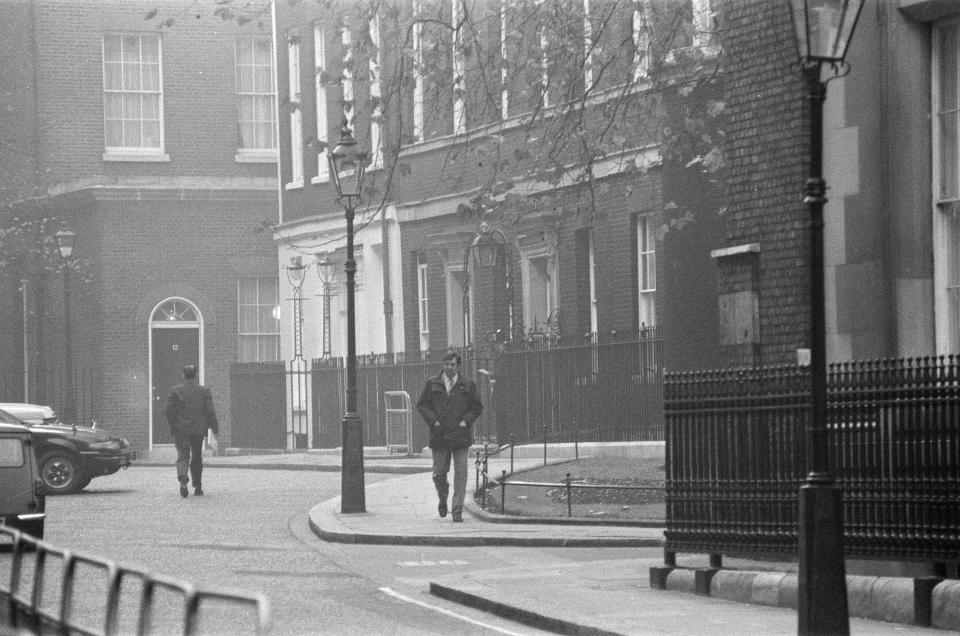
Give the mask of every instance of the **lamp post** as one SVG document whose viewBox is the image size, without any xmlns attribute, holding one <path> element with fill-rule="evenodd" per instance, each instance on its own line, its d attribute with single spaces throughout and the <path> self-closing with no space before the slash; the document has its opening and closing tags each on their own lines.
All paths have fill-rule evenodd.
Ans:
<svg viewBox="0 0 960 636">
<path fill-rule="evenodd" d="M 804 200 L 810 216 L 811 412 L 806 434 L 808 474 L 800 491 L 798 590 L 798 634 L 849 634 L 849 626 L 843 548 L 843 531 L 841 497 L 829 464 L 826 418 L 826 365 L 823 236 L 823 211 L 826 200 L 822 170 L 823 107 L 828 79 L 846 74 L 849 70 L 844 58 L 862 6 L 862 0 L 789 0 L 798 46 L 800 68 L 808 90 L 810 134 L 809 176 L 804 189 Z M 834 75 L 826 80 L 821 79 L 824 65 Z"/>
<path fill-rule="evenodd" d="M 332 288 L 336 273 L 336 263 L 331 260 L 328 254 L 317 253 L 316 256 L 316 264 L 320 280 L 322 285 L 323 305 L 322 357 L 327 358 L 331 356 L 331 304 Z"/>
<path fill-rule="evenodd" d="M 65 422 L 75 424 L 75 410 L 73 382 L 73 369 L 70 300 L 70 258 L 75 245 L 75 233 L 68 230 L 60 230 L 54 234 L 59 254 L 63 263 L 63 292 L 64 314 L 64 355 L 65 375 L 64 390 L 66 397 L 63 403 L 62 416 Z"/>
<path fill-rule="evenodd" d="M 496 264 L 500 248 L 504 250 L 505 262 L 508 330 L 507 335 L 508 340 L 513 339 L 514 325 L 514 316 L 512 282 L 512 268 L 507 237 L 499 228 L 492 227 L 484 221 L 480 226 L 479 230 L 468 245 L 464 254 L 463 273 L 464 277 L 463 292 L 463 310 L 464 344 L 468 347 L 472 341 L 472 329 L 470 313 L 470 268 L 471 257 L 475 257 L 479 266 L 487 268 L 492 267 Z"/>
<path fill-rule="evenodd" d="M 366 154 L 358 145 L 345 122 L 336 147 L 328 153 L 331 179 L 336 189 L 337 199 L 344 207 L 346 222 L 346 258 L 345 262 L 347 313 L 346 408 L 342 424 L 342 456 L 341 513 L 357 513 L 365 511 L 362 422 L 357 412 L 356 361 L 355 292 L 356 263 L 354 257 L 354 211 L 361 195 L 366 163 Z"/>
<path fill-rule="evenodd" d="M 286 272 L 293 291 L 294 347 L 294 359 L 302 359 L 302 287 L 304 283 L 305 271 L 307 266 L 303 264 L 301 256 L 290 256 L 290 266 L 285 266 Z"/>
</svg>

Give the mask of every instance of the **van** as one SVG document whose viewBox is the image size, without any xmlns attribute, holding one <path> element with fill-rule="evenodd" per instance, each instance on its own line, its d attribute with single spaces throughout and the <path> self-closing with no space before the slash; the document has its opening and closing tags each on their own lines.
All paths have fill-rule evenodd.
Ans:
<svg viewBox="0 0 960 636">
<path fill-rule="evenodd" d="M 32 435 L 29 428 L 14 424 L 0 423 L 0 523 L 30 535 L 38 539 L 43 539 L 45 519 L 45 488 L 39 476 Z"/>
</svg>

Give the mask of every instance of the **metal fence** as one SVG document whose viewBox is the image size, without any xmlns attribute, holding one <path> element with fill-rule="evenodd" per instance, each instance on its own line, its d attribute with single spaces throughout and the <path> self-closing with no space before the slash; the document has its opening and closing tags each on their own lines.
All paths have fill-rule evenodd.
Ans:
<svg viewBox="0 0 960 636">
<path fill-rule="evenodd" d="M 386 391 L 403 391 L 409 394 L 411 402 L 415 405 L 428 378 L 439 373 L 444 352 L 418 352 L 411 354 L 383 354 L 358 357 L 357 372 L 357 396 L 358 412 L 364 427 L 364 446 L 388 446 L 387 404 L 384 399 Z M 313 360 L 312 371 L 313 416 L 318 435 L 314 444 L 320 447 L 336 447 L 340 445 L 340 428 L 345 406 L 346 372 L 344 357 Z M 490 386 L 484 375 L 477 373 L 479 359 L 469 351 L 462 351 L 462 370 L 468 376 L 476 378 L 482 399 L 489 396 Z M 428 443 L 428 432 L 417 414 L 413 413 L 412 433 L 413 449 L 422 449 Z M 487 437 L 483 421 L 478 421 L 473 432 L 478 441 Z"/>
<path fill-rule="evenodd" d="M 63 370 L 39 372 L 31 371 L 26 379 L 22 372 L 0 371 L 0 402 L 23 402 L 50 406 L 59 414 L 68 413 L 68 401 L 72 400 L 77 424 L 89 425 L 93 421 L 103 418 L 95 399 L 97 389 L 101 386 L 99 370 L 87 367 L 80 367 L 75 370 L 72 385 L 72 395 L 68 395 L 66 376 Z"/>
<path fill-rule="evenodd" d="M 518 444 L 548 442 L 663 440 L 663 409 L 662 338 L 654 327 L 626 339 L 593 341 L 575 346 L 545 338 L 461 350 L 463 372 L 476 380 L 485 412 L 474 426 L 475 442 L 483 444 L 511 440 Z M 304 363 L 235 363 L 231 368 L 231 407 L 236 427 L 285 426 L 288 436 L 285 448 L 303 448 L 308 444 L 315 448 L 339 447 L 345 398 L 346 372 L 344 358 L 326 358 Z M 389 446 L 386 393 L 390 391 L 405 391 L 415 405 L 427 379 L 441 371 L 442 351 L 359 356 L 357 367 L 358 413 L 363 423 L 365 446 Z M 428 431 L 414 411 L 412 427 L 413 449 L 422 449 L 428 442 Z M 278 435 L 244 433 L 241 439 L 276 439 Z"/>
<path fill-rule="evenodd" d="M 799 489 L 807 473 L 805 432 L 809 416 L 809 367 L 778 367 L 668 374 L 665 389 L 667 476 L 666 552 L 792 556 L 798 551 Z M 951 563 L 960 556 L 960 482 L 955 478 L 960 472 L 960 356 L 866 361 L 832 364 L 828 371 L 827 427 L 829 455 L 843 498 L 844 542 L 846 554 L 854 557 Z"/>
<path fill-rule="evenodd" d="M 597 441 L 642 441 L 663 439 L 663 342 L 657 327 L 650 327 L 628 339 L 593 342 L 577 345 L 547 341 L 518 343 L 505 351 L 496 364 L 497 391 L 494 404 L 497 415 L 497 440 L 513 439 L 514 443 Z"/>
<path fill-rule="evenodd" d="M 269 606 L 267 599 L 261 595 L 199 589 L 188 583 L 117 564 L 111 561 L 60 549 L 14 530 L 0 526 L 0 545 L 12 556 L 2 561 L 5 576 L 0 577 L 0 628 L 7 626 L 17 629 L 14 633 L 46 633 L 104 635 L 111 636 L 122 633 L 149 634 L 159 631 L 189 635 L 210 632 L 215 626 L 218 632 L 267 634 L 270 629 Z M 215 614 L 218 621 L 204 620 Z"/>
</svg>

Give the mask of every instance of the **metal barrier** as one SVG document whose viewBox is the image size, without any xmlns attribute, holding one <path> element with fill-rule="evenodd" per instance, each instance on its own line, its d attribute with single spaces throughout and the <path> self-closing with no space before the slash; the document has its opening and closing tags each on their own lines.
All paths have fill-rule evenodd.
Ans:
<svg viewBox="0 0 960 636">
<path fill-rule="evenodd" d="M 0 596 L 4 609 L 0 616 L 0 624 L 41 634 L 51 629 L 60 633 L 114 636 L 120 633 L 120 605 L 122 584 L 128 579 L 137 579 L 141 584 L 136 631 L 137 635 L 151 633 L 155 602 L 157 588 L 173 592 L 182 599 L 183 635 L 190 636 L 198 633 L 201 603 L 205 601 L 219 601 L 250 608 L 256 612 L 256 622 L 251 631 L 255 634 L 266 634 L 270 632 L 269 602 L 261 594 L 242 594 L 198 589 L 189 583 L 117 564 L 111 561 L 57 548 L 13 529 L 0 526 L 0 540 L 9 538 L 11 555 L 9 582 L 0 581 Z M 103 615 L 102 630 L 82 624 L 75 614 L 77 565 L 89 566 L 106 573 L 106 597 L 102 605 Z M 62 571 L 57 611 L 47 607 L 44 596 L 45 584 L 48 573 L 48 560 L 51 556 L 59 559 Z M 34 556 L 32 577 L 24 573 L 25 555 L 32 552 Z M 29 588 L 25 581 L 32 578 Z"/>
<path fill-rule="evenodd" d="M 666 562 L 673 562 L 676 553 L 732 554 L 768 558 L 794 558 L 798 549 L 799 492 L 807 471 L 807 427 L 810 414 L 810 367 L 784 366 L 669 374 L 666 386 L 666 434 L 667 492 Z M 828 367 L 826 440 L 830 464 L 843 497 L 844 551 L 848 557 L 898 561 L 913 560 L 944 564 L 957 563 L 960 552 L 960 481 L 960 426 L 960 355 L 831 363 Z"/>
<path fill-rule="evenodd" d="M 391 453 L 395 450 L 409 454 L 413 453 L 412 407 L 409 395 L 406 391 L 385 391 L 384 396 L 385 402 L 387 446 Z"/>
</svg>

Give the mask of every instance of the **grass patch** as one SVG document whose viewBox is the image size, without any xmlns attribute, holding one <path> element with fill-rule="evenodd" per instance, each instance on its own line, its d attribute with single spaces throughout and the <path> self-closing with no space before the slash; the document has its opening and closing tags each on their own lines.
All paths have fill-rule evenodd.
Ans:
<svg viewBox="0 0 960 636">
<path fill-rule="evenodd" d="M 572 517 L 650 521 L 665 519 L 664 493 L 665 467 L 661 460 L 640 460 L 635 458 L 591 457 L 565 463 L 548 465 L 517 473 L 507 478 L 505 514 L 538 517 L 565 517 L 569 514 L 566 489 L 563 485 L 569 472 L 572 484 L 609 485 L 651 488 L 656 490 L 590 489 L 571 488 Z M 487 511 L 501 513 L 501 489 L 495 486 L 486 493 Z M 549 487 L 525 486 L 511 486 L 510 480 L 556 484 Z"/>
</svg>

